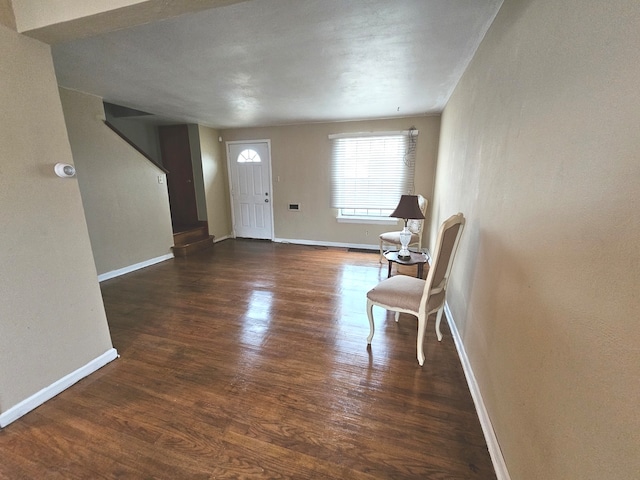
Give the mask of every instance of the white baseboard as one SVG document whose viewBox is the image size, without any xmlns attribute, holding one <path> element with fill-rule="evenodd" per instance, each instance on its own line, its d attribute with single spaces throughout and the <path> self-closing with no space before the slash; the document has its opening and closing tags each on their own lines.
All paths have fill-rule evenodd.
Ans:
<svg viewBox="0 0 640 480">
<path fill-rule="evenodd" d="M 154 258 L 132 265 L 108 272 L 98 275 L 98 281 L 100 282 L 123 275 L 134 271 L 140 269 L 174 258 L 174 253 L 168 253 L 168 254 Z"/>
<path fill-rule="evenodd" d="M 79 381 L 118 357 L 117 351 L 112 348 L 103 354 L 71 373 L 60 379 L 19 403 L 0 414 L 0 428 L 3 428 L 27 413 L 36 408 Z"/>
<path fill-rule="evenodd" d="M 219 238 L 218 237 L 214 237 L 214 243 L 218 243 L 218 242 L 234 237 L 231 235 L 227 235 Z"/>
<path fill-rule="evenodd" d="M 286 243 L 302 245 L 317 246 L 322 246 L 340 248 L 354 248 L 371 250 L 379 253 L 379 244 L 358 244 L 335 242 L 330 242 L 311 240 L 294 239 L 274 238 L 273 241 L 279 243 Z"/>
<path fill-rule="evenodd" d="M 445 301 L 445 313 L 463 369 L 481 425 L 495 471 L 497 480 L 510 480 L 510 478 L 502 452 L 487 411 L 479 388 L 477 383 L 465 349 L 448 304 Z"/>
</svg>

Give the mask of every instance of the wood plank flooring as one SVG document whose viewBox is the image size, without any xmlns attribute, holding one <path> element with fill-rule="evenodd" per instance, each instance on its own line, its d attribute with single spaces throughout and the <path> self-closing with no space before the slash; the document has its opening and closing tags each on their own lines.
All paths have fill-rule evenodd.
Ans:
<svg viewBox="0 0 640 480">
<path fill-rule="evenodd" d="M 387 275 L 387 265 L 378 264 L 378 254 L 246 240 L 227 240 L 193 256 L 168 261 L 100 284 L 114 344 L 121 357 L 0 431 L 0 479 L 153 479 L 494 479 L 495 474 L 450 333 L 443 321 L 444 341 L 437 343 L 431 317 L 425 343 L 426 362 L 422 369 L 415 358 L 416 318 L 402 314 L 398 324 L 383 310 L 375 308 L 376 332 L 370 350 L 365 343 L 369 328 L 365 308 L 365 292 Z"/>
</svg>

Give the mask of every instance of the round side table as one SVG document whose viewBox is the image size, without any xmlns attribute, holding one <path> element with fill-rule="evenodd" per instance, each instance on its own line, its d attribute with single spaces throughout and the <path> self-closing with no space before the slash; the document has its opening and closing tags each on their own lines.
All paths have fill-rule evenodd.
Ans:
<svg viewBox="0 0 640 480">
<path fill-rule="evenodd" d="M 398 257 L 398 251 L 389 251 L 384 253 L 384 257 L 388 260 L 388 279 L 391 275 L 392 263 L 408 266 L 417 265 L 417 278 L 422 278 L 423 275 L 424 265 L 428 262 L 425 254 L 421 253 L 410 252 L 410 258 L 404 259 Z"/>
</svg>

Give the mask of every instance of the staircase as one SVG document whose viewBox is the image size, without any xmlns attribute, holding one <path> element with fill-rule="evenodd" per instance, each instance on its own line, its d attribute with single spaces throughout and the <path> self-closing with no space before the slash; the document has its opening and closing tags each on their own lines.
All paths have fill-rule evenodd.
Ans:
<svg viewBox="0 0 640 480">
<path fill-rule="evenodd" d="M 173 236 L 174 238 L 174 245 L 172 249 L 175 257 L 183 257 L 208 248 L 213 246 L 214 235 L 209 235 L 208 226 L 207 222 L 200 222 L 200 224 L 194 226 L 181 228 L 176 228 Z"/>
</svg>

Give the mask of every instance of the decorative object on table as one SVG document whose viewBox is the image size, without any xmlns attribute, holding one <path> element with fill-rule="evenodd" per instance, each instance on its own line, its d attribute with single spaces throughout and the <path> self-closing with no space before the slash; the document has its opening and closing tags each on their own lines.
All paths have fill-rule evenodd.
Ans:
<svg viewBox="0 0 640 480">
<path fill-rule="evenodd" d="M 382 281 L 375 287 L 367 293 L 367 312 L 370 325 L 370 333 L 366 341 L 371 344 L 375 329 L 373 315 L 373 306 L 376 305 L 388 310 L 395 312 L 395 320 L 398 321 L 400 313 L 410 313 L 418 318 L 417 358 L 420 365 L 424 364 L 425 356 L 423 350 L 423 343 L 428 315 L 437 312 L 436 319 L 436 331 L 439 342 L 442 338 L 440 324 L 445 302 L 446 290 L 454 258 L 465 223 L 464 215 L 460 213 L 452 216 L 443 223 L 439 229 L 431 264 L 425 280 L 403 275 L 397 275 Z"/>
<path fill-rule="evenodd" d="M 419 208 L 422 215 L 419 219 L 408 219 L 405 225 L 411 233 L 410 239 L 407 245 L 407 250 L 410 245 L 417 245 L 420 249 L 422 241 L 422 236 L 424 225 L 424 218 L 428 202 L 426 198 L 421 195 L 417 195 Z M 402 246 L 400 238 L 401 231 L 394 231 L 380 234 L 380 263 L 384 262 L 385 245 L 392 245 L 396 247 L 400 247 Z"/>
<path fill-rule="evenodd" d="M 413 234 L 407 226 L 408 220 L 413 219 L 420 219 L 424 220 L 424 215 L 419 206 L 417 195 L 402 195 L 399 204 L 390 216 L 392 217 L 404 219 L 404 227 L 399 236 L 401 245 L 401 249 L 398 253 L 398 258 L 403 259 L 410 259 L 410 254 L 408 247 Z"/>
</svg>

